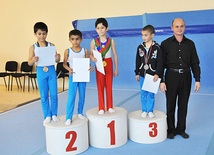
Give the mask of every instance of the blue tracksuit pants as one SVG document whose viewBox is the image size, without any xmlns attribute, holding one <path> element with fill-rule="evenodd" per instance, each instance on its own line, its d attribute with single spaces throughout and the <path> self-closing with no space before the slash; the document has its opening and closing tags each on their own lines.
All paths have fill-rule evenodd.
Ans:
<svg viewBox="0 0 214 155">
<path fill-rule="evenodd" d="M 66 120 L 70 119 L 72 120 L 74 108 L 76 95 L 77 89 L 78 87 L 79 95 L 78 112 L 78 114 L 82 114 L 83 113 L 83 109 L 85 100 L 85 96 L 86 82 L 73 82 L 73 76 L 71 76 L 73 75 L 69 76 L 69 85 L 68 98 L 66 112 Z"/>
<path fill-rule="evenodd" d="M 154 106 L 154 93 L 149 92 L 144 90 L 142 90 L 143 83 L 145 78 L 140 76 L 140 86 L 141 94 L 141 98 L 142 112 L 146 112 L 150 113 L 148 112 L 153 112 Z"/>
<path fill-rule="evenodd" d="M 40 93 L 42 108 L 43 110 L 44 118 L 48 117 L 52 117 L 54 115 L 58 116 L 57 115 L 58 104 L 57 87 L 57 79 L 56 75 L 55 66 L 47 66 L 48 70 L 49 71 L 45 72 L 43 71 L 43 67 L 39 67 L 38 65 L 37 70 L 37 79 Z M 50 108 L 49 101 L 49 91 L 50 93 L 51 106 Z"/>
</svg>

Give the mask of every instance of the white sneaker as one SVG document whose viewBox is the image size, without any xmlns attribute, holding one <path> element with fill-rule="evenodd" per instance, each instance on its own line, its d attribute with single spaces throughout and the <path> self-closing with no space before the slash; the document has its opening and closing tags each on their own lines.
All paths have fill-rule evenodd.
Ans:
<svg viewBox="0 0 214 155">
<path fill-rule="evenodd" d="M 65 123 L 65 125 L 71 125 L 71 119 L 68 119 Z"/>
<path fill-rule="evenodd" d="M 147 112 L 143 112 L 141 115 L 141 117 L 146 118 L 147 114 Z"/>
<path fill-rule="evenodd" d="M 111 114 L 112 113 L 116 111 L 112 108 L 108 108 L 110 109 L 108 110 Z"/>
<path fill-rule="evenodd" d="M 59 117 L 58 119 L 57 116 L 53 115 L 52 118 L 53 121 L 55 122 L 59 121 Z"/>
<path fill-rule="evenodd" d="M 85 119 L 85 118 L 82 114 L 78 114 L 78 118 L 81 119 Z"/>
<path fill-rule="evenodd" d="M 51 117 L 46 117 L 46 119 L 42 122 L 45 124 L 46 124 L 50 123 L 51 119 Z"/>
<path fill-rule="evenodd" d="M 148 114 L 150 118 L 154 118 L 155 116 L 153 112 L 149 112 L 149 114 Z"/>
<path fill-rule="evenodd" d="M 101 110 L 97 113 L 100 114 L 104 114 L 104 110 Z"/>
</svg>

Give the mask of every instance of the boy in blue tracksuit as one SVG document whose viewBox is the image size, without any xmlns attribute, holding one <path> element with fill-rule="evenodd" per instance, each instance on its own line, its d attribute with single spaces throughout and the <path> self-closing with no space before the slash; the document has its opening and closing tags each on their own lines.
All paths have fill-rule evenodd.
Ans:
<svg viewBox="0 0 214 155">
<path fill-rule="evenodd" d="M 142 112 L 141 116 L 144 118 L 146 117 L 148 112 L 149 117 L 155 117 L 154 112 L 153 114 L 154 104 L 154 93 L 149 92 L 141 89 L 144 81 L 144 78 L 146 73 L 154 76 L 154 77 L 153 81 L 156 82 L 161 75 L 162 73 L 162 57 L 161 50 L 159 46 L 156 42 L 153 41 L 154 33 L 155 35 L 155 30 L 153 26 L 151 25 L 146 25 L 142 30 L 142 37 L 144 41 L 144 42 L 139 45 L 137 49 L 136 60 L 136 67 L 135 71 L 136 75 L 135 77 L 138 82 L 140 82 L 141 96 Z"/>
<path fill-rule="evenodd" d="M 50 123 L 51 119 L 54 121 L 58 121 L 57 114 L 58 105 L 57 86 L 57 79 L 56 75 L 55 66 L 53 65 L 51 66 L 37 66 L 37 78 L 40 94 L 42 107 L 45 120 L 44 119 L 43 123 Z M 34 26 L 34 35 L 35 35 L 37 39 L 37 43 L 36 43 L 31 46 L 30 47 L 29 52 L 28 65 L 32 65 L 39 60 L 39 57 L 35 56 L 35 54 L 40 46 L 41 47 L 55 46 L 55 45 L 51 43 L 46 41 L 47 34 L 48 32 L 48 28 L 46 24 L 42 22 L 37 22 Z M 55 57 L 55 61 L 59 63 L 60 58 L 60 54 L 56 53 Z M 51 107 L 50 109 L 49 100 L 49 93 L 50 91 Z"/>
<path fill-rule="evenodd" d="M 70 41 L 72 45 L 73 46 L 65 50 L 64 55 L 63 65 L 65 69 L 67 69 L 69 72 L 69 88 L 67 105 L 66 112 L 66 120 L 65 124 L 68 125 L 70 125 L 72 121 L 73 114 L 75 102 L 76 95 L 77 89 L 78 87 L 79 93 L 78 114 L 78 116 L 80 119 L 84 119 L 85 118 L 83 115 L 83 110 L 85 98 L 85 96 L 86 82 L 73 82 L 73 74 L 75 74 L 73 71 L 73 58 L 88 58 L 88 50 L 84 48 L 81 47 L 80 44 L 82 41 L 82 33 L 78 30 L 71 30 L 69 34 L 69 41 Z M 90 65 L 90 70 L 93 71 L 93 69 Z M 69 65 L 68 67 L 67 62 L 69 59 Z"/>
</svg>

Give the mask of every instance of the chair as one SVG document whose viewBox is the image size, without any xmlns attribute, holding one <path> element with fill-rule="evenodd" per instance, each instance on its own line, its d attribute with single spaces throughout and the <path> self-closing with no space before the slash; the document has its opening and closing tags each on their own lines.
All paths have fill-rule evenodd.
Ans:
<svg viewBox="0 0 214 155">
<path fill-rule="evenodd" d="M 3 77 L 4 78 L 4 82 L 7 89 L 7 86 L 5 78 L 7 76 L 9 76 L 9 73 L 5 72 L 0 72 L 0 77 Z"/>
<path fill-rule="evenodd" d="M 1 72 L 0 75 L 0 77 L 3 77 L 4 79 L 5 84 L 6 88 L 7 86 L 5 79 L 6 76 L 9 76 L 8 85 L 8 90 L 9 92 L 10 82 L 10 76 L 14 74 L 13 72 L 17 72 L 18 63 L 15 61 L 7 61 L 5 67 L 5 72 Z M 18 86 L 18 82 L 16 81 L 17 82 L 17 86 Z"/>
<path fill-rule="evenodd" d="M 14 76 L 17 80 L 18 77 L 20 82 L 20 77 L 24 76 L 23 91 L 25 91 L 25 77 L 28 76 L 28 90 L 29 92 L 30 81 L 29 80 L 29 76 L 32 72 L 33 66 L 29 66 L 27 61 L 23 61 L 25 62 L 22 62 L 21 67 L 21 73 L 15 73 L 10 76 L 12 76 L 12 80 Z M 12 85 L 14 84 L 11 84 L 11 91 L 12 89 Z M 20 85 L 21 87 L 21 82 Z"/>
<path fill-rule="evenodd" d="M 63 78 L 63 92 L 64 90 L 65 77 L 69 77 L 69 74 L 68 73 L 70 72 L 63 67 L 63 62 L 59 62 L 58 64 L 57 62 L 57 69 L 56 70 L 57 78 Z M 69 65 L 69 63 L 67 62 L 68 67 Z"/>
<path fill-rule="evenodd" d="M 37 73 L 33 73 L 29 74 L 29 76 L 30 80 L 31 78 L 31 83 L 34 90 L 34 87 L 32 79 L 34 79 L 34 81 L 36 89 L 38 89 L 36 80 L 37 76 Z M 29 88 L 28 86 L 28 90 L 29 92 Z"/>
</svg>

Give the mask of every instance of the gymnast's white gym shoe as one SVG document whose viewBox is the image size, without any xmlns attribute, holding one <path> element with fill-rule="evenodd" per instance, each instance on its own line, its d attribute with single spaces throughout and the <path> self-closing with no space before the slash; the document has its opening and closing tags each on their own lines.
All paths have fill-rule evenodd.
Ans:
<svg viewBox="0 0 214 155">
<path fill-rule="evenodd" d="M 108 108 L 110 109 L 108 110 L 111 114 L 112 113 L 116 111 L 112 108 Z"/>
<path fill-rule="evenodd" d="M 78 118 L 81 119 L 85 119 L 85 118 L 82 114 L 78 114 Z"/>
<path fill-rule="evenodd" d="M 71 125 L 71 119 L 68 119 L 65 123 L 65 125 Z"/>
<path fill-rule="evenodd" d="M 57 116 L 53 115 L 52 118 L 53 121 L 55 122 L 59 121 L 59 117 L 58 119 Z"/>
<path fill-rule="evenodd" d="M 100 114 L 104 114 L 104 110 L 101 110 L 97 113 Z"/>
<path fill-rule="evenodd" d="M 45 124 L 46 124 L 50 123 L 51 119 L 51 117 L 46 117 L 46 119 L 42 122 Z"/>
<path fill-rule="evenodd" d="M 149 112 L 149 114 L 148 114 L 150 118 L 154 118 L 155 116 L 153 112 Z"/>
<path fill-rule="evenodd" d="M 147 114 L 147 112 L 143 112 L 141 115 L 141 117 L 146 118 Z"/>
</svg>

